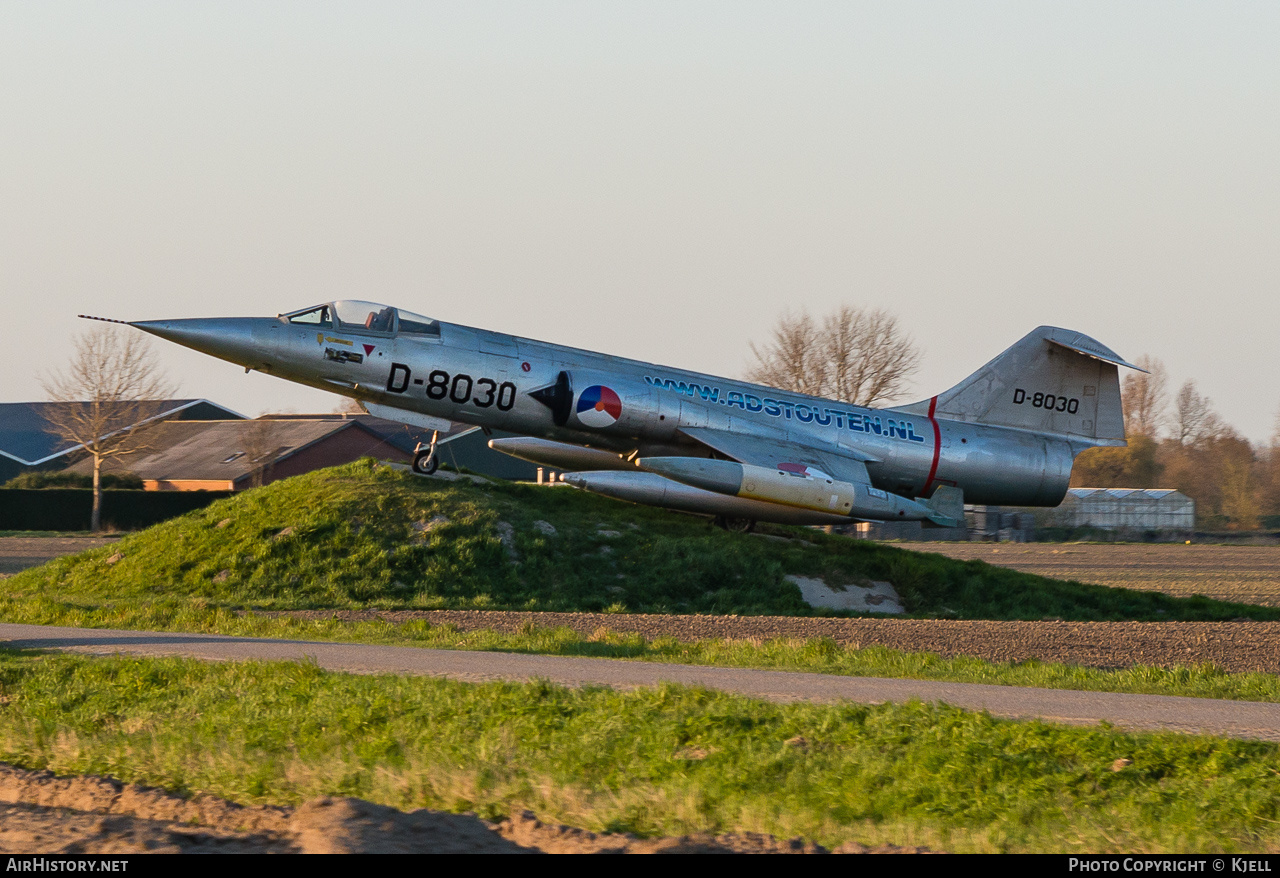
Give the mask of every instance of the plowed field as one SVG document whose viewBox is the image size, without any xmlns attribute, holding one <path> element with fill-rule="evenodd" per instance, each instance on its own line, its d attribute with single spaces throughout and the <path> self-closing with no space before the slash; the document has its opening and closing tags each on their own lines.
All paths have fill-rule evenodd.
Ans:
<svg viewBox="0 0 1280 878">
<path fill-rule="evenodd" d="M 1219 600 L 1280 607 L 1280 546 L 1244 546 L 1164 544 L 919 543 L 903 545 L 913 551 L 930 552 L 961 560 L 981 560 L 990 564 L 1053 578 L 1122 588 L 1157 591 L 1184 598 L 1196 594 Z"/>
</svg>

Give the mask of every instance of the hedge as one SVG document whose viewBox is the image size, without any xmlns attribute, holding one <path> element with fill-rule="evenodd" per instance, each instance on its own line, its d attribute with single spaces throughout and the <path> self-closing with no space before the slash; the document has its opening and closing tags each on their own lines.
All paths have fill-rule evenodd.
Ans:
<svg viewBox="0 0 1280 878">
<path fill-rule="evenodd" d="M 87 489 L 0 489 L 0 530 L 65 531 L 89 530 L 92 507 L 92 491 Z M 232 493 L 227 491 L 177 491 L 156 492 L 106 489 L 103 493 L 101 522 L 105 529 L 136 530 L 205 506 Z"/>
</svg>

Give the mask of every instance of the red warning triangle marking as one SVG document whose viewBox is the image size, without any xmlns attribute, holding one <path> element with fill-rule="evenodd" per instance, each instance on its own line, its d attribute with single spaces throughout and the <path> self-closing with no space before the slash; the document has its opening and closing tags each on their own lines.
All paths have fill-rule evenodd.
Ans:
<svg viewBox="0 0 1280 878">
<path fill-rule="evenodd" d="M 366 355 L 371 355 L 375 347 L 374 345 L 366 344 L 362 344 L 365 351 Z"/>
</svg>

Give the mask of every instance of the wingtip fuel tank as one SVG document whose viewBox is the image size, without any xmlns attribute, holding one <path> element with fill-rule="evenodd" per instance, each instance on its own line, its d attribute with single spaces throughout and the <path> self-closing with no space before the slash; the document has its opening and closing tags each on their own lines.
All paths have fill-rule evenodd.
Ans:
<svg viewBox="0 0 1280 878">
<path fill-rule="evenodd" d="M 700 515 L 754 521 L 769 521 L 782 524 L 811 525 L 845 524 L 850 520 L 845 516 L 794 507 L 785 507 L 770 503 L 727 495 L 719 492 L 705 490 L 664 477 L 654 472 L 618 471 L 573 472 L 564 474 L 563 480 L 572 486 L 593 493 L 643 505 L 656 506 Z"/>
<path fill-rule="evenodd" d="M 919 521 L 932 519 L 936 512 L 925 504 L 878 489 L 868 483 L 858 484 L 838 480 L 815 468 L 799 464 L 783 464 L 781 468 L 768 468 L 724 460 L 674 457 L 643 458 L 639 461 L 642 468 L 690 486 L 729 496 L 857 519 Z"/>
<path fill-rule="evenodd" d="M 578 445 L 531 437 L 508 437 L 489 440 L 488 445 L 491 449 L 534 463 L 566 470 L 636 470 L 636 465 L 616 453 Z"/>
</svg>

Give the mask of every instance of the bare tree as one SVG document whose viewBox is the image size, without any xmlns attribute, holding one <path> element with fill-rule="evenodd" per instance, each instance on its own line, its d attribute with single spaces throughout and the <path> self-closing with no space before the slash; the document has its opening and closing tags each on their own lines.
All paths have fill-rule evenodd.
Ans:
<svg viewBox="0 0 1280 878">
<path fill-rule="evenodd" d="M 1200 445 L 1215 438 L 1223 432 L 1224 426 L 1212 407 L 1210 399 L 1198 393 L 1193 380 L 1187 380 L 1180 389 L 1175 401 L 1175 411 L 1177 440 L 1180 445 Z"/>
<path fill-rule="evenodd" d="M 93 458 L 93 497 L 91 528 L 95 533 L 101 529 L 101 470 L 104 462 L 145 450 L 146 423 L 163 412 L 163 400 L 173 395 L 175 387 L 161 372 L 154 359 L 149 340 L 138 332 L 101 327 L 76 337 L 72 360 L 66 370 L 42 377 L 41 382 L 48 400 L 62 404 L 50 407 L 47 417 L 49 432 L 84 449 Z"/>
<path fill-rule="evenodd" d="M 1277 413 L 1272 435 L 1267 446 L 1262 449 L 1261 472 L 1259 495 L 1260 504 L 1263 514 L 1271 515 L 1280 513 L 1280 413 Z"/>
<path fill-rule="evenodd" d="M 1223 461 L 1221 487 L 1221 513 L 1230 520 L 1233 529 L 1254 530 L 1260 526 L 1260 508 L 1257 487 L 1254 483 L 1252 460 L 1234 458 L 1228 458 Z"/>
<path fill-rule="evenodd" d="M 822 388 L 824 370 L 820 362 L 820 329 L 806 311 L 797 316 L 787 313 L 780 318 L 773 332 L 773 339 L 762 352 L 752 341 L 749 346 L 758 363 L 747 372 L 748 380 L 785 389 L 813 395 L 819 394 Z"/>
<path fill-rule="evenodd" d="M 902 332 L 895 317 L 885 311 L 842 306 L 817 324 L 806 311 L 797 316 L 785 313 L 774 330 L 772 341 L 762 350 L 754 344 L 749 345 L 757 361 L 747 372 L 748 380 L 787 390 L 838 399 L 865 407 L 903 393 L 919 362 L 919 353 L 911 339 Z"/>
<path fill-rule="evenodd" d="M 1132 436 L 1144 436 L 1155 439 L 1166 421 L 1168 400 L 1167 385 L 1167 373 L 1162 362 L 1144 354 L 1135 362 L 1140 368 L 1147 369 L 1147 373 L 1133 372 L 1127 374 L 1123 382 L 1122 394 L 1126 433 Z"/>
<path fill-rule="evenodd" d="M 282 451 L 280 422 L 273 418 L 264 416 L 245 422 L 240 422 L 240 440 L 244 447 L 245 455 L 254 467 L 250 481 L 251 487 L 261 487 L 269 480 L 273 466 Z"/>
</svg>

